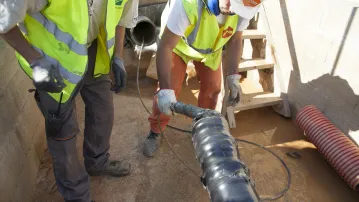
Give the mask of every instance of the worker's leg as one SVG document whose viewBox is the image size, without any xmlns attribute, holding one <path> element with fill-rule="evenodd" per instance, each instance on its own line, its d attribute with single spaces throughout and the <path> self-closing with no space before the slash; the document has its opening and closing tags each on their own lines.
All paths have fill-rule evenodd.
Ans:
<svg viewBox="0 0 359 202">
<path fill-rule="evenodd" d="M 108 151 L 110 147 L 109 143 L 110 135 L 111 135 L 114 117 L 114 113 L 112 93 L 110 92 L 111 84 L 109 77 L 101 76 L 100 78 L 96 78 L 91 84 L 84 84 L 81 90 L 81 95 L 83 100 L 85 104 L 85 122 L 84 137 L 83 152 L 85 160 L 85 166 L 87 170 L 99 170 L 103 167 L 107 165 L 109 161 L 109 155 Z"/>
<path fill-rule="evenodd" d="M 221 66 L 215 71 L 214 71 L 200 62 L 194 62 L 195 67 L 200 80 L 200 90 L 198 100 L 198 106 L 204 108 L 213 109 L 213 111 L 216 107 L 216 105 L 218 100 L 218 96 L 221 90 L 221 83 L 222 77 L 221 70 Z"/>
<path fill-rule="evenodd" d="M 53 99 L 48 93 L 40 91 L 35 91 L 35 98 L 37 103 L 45 118 L 46 124 L 46 131 L 48 148 L 51 155 L 57 187 L 59 191 L 66 201 L 77 201 L 90 202 L 90 189 L 89 178 L 82 164 L 79 160 L 76 147 L 76 136 L 80 131 L 78 127 L 73 101 L 70 101 L 66 104 L 62 104 L 60 108 L 58 102 Z"/>
<path fill-rule="evenodd" d="M 160 129 L 158 125 L 159 123 L 162 130 L 164 130 L 170 119 L 170 116 L 168 116 L 161 114 L 159 108 L 158 110 L 156 95 L 153 100 L 152 113 L 148 119 L 150 123 L 150 127 L 151 129 L 149 133 L 146 138 L 143 149 L 143 154 L 148 157 L 152 157 L 158 148 L 160 143 Z M 171 81 L 170 79 L 171 85 L 171 89 L 175 90 L 176 98 L 180 92 L 183 83 L 187 65 L 185 63 L 179 56 L 172 52 L 172 60 Z M 159 90 L 159 86 L 158 88 L 157 90 Z"/>
<path fill-rule="evenodd" d="M 114 120 L 114 110 L 112 92 L 110 91 L 111 85 L 111 81 L 108 75 L 103 75 L 97 78 L 93 78 L 93 74 L 96 57 L 96 41 L 94 41 L 92 46 L 88 49 L 89 53 L 88 72 L 85 77 L 84 83 L 80 92 L 85 105 L 85 123 L 84 136 L 83 153 L 85 161 L 85 168 L 90 175 L 105 175 L 121 176 L 129 174 L 130 168 L 128 163 L 116 161 L 110 162 L 109 159 L 109 152 L 110 145 L 109 143 Z"/>
<path fill-rule="evenodd" d="M 175 92 L 177 98 L 181 90 L 185 75 L 187 66 L 185 62 L 177 55 L 174 53 L 172 53 L 172 63 L 171 78 L 170 83 L 171 81 L 171 87 Z M 152 112 L 148 119 L 150 123 L 150 127 L 152 132 L 156 133 L 160 133 L 160 130 L 158 126 L 158 116 L 160 116 L 160 125 L 162 130 L 163 130 L 167 127 L 166 126 L 170 120 L 170 116 L 167 116 L 160 113 L 159 109 L 158 109 L 156 96 L 155 96 L 153 101 Z M 158 89 L 156 90 L 159 90 L 159 86 Z"/>
</svg>

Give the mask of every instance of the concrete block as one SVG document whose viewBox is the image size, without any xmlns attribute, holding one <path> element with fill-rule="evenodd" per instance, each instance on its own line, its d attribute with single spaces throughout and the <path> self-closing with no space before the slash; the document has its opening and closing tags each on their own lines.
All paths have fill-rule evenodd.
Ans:
<svg viewBox="0 0 359 202">
<path fill-rule="evenodd" d="M 328 74 L 325 74 L 321 76 L 314 80 L 310 81 L 310 84 L 314 86 L 313 87 L 318 89 L 320 90 L 320 94 L 327 99 L 332 100 L 332 102 L 341 103 L 343 103 L 343 107 L 347 107 L 347 108 L 352 110 L 356 104 L 357 102 L 357 95 L 355 95 L 351 86 L 349 86 L 348 82 L 338 76 L 332 76 Z"/>
<path fill-rule="evenodd" d="M 33 88 L 32 80 L 24 73 L 22 69 L 18 68 L 18 70 L 9 84 L 8 87 L 10 90 L 13 96 L 15 102 L 20 112 L 24 106 L 26 102 L 29 97 L 30 93 L 29 94 L 28 89 Z"/>
<path fill-rule="evenodd" d="M 12 170 L 10 169 L 6 166 L 2 164 L 0 167 L 0 201 L 5 201 L 3 202 L 10 201 L 13 197 L 15 192 L 16 186 L 16 182 L 18 177 L 18 173 L 16 173 Z"/>
<path fill-rule="evenodd" d="M 28 153 L 25 159 L 22 171 L 21 172 L 17 181 L 16 189 L 13 201 L 20 202 L 25 202 L 29 201 L 30 202 L 35 188 L 36 183 L 36 179 L 40 163 L 40 158 L 39 160 L 34 147 L 32 147 L 32 148 Z"/>
<path fill-rule="evenodd" d="M 359 98 L 358 96 L 358 100 L 356 105 L 354 109 L 354 112 L 357 117 L 359 117 Z"/>
<path fill-rule="evenodd" d="M 302 83 L 299 76 L 292 72 L 288 89 L 288 95 L 289 101 L 293 108 L 294 105 L 296 109 L 295 111 L 298 110 L 307 105 L 315 105 L 319 110 L 323 111 L 325 108 L 325 104 L 326 104 L 325 100 L 321 95 L 320 89 L 316 88 L 309 83 Z"/>
<path fill-rule="evenodd" d="M 15 74 L 19 67 L 18 63 L 15 57 L 14 50 L 8 45 L 5 42 L 1 41 L 0 54 L 0 95 L 1 95 Z"/>
<path fill-rule="evenodd" d="M 20 124 L 16 124 L 15 127 L 16 131 L 16 135 L 21 145 L 22 149 L 24 152 L 25 155 L 30 149 L 32 144 L 32 136 L 27 132 L 26 127 L 20 126 Z"/>
<path fill-rule="evenodd" d="M 14 135 L 11 136 L 1 149 L 3 149 L 2 150 L 0 154 L 0 165 L 8 167 L 9 169 L 15 173 L 20 173 L 25 157 L 25 155 L 21 145 L 14 131 Z"/>
<path fill-rule="evenodd" d="M 44 152 L 47 147 L 46 140 L 45 129 L 45 125 L 43 120 L 39 120 L 39 124 L 38 124 L 37 128 L 33 137 L 33 147 L 35 148 L 37 156 L 41 160 L 44 154 Z"/>
<path fill-rule="evenodd" d="M 6 143 L 9 136 L 7 135 L 13 134 L 15 137 L 14 124 L 19 115 L 19 112 L 17 108 L 15 103 L 14 103 L 12 95 L 9 89 L 5 89 L 5 90 L 0 96 L 0 116 L 1 114 L 0 123 L 0 153 L 2 147 L 4 143 Z"/>
<path fill-rule="evenodd" d="M 23 167 L 23 163 L 25 158 L 22 148 L 14 131 L 14 133 L 3 146 L 0 154 L 0 201 L 10 201 L 14 195 L 16 188 L 16 183 L 19 179 L 19 175 Z M 28 184 L 25 181 L 24 184 Z"/>
<path fill-rule="evenodd" d="M 326 105 L 324 112 L 324 115 L 330 119 L 333 123 L 336 126 L 346 135 L 350 137 L 351 134 L 355 134 L 352 132 L 359 131 L 359 117 L 355 112 L 352 107 L 350 108 L 345 104 L 331 100 L 328 99 Z M 359 141 L 355 143 L 359 145 Z M 355 138 L 351 138 L 354 140 L 355 141 Z M 356 140 L 358 140 L 357 137 Z"/>
<path fill-rule="evenodd" d="M 43 122 L 43 117 L 39 110 L 35 101 L 32 97 L 27 99 L 27 101 L 24 106 L 22 111 L 16 123 L 16 125 L 18 129 L 18 135 L 24 149 L 25 153 L 27 153 L 30 147 L 33 143 L 33 138 L 39 124 L 39 122 Z"/>
</svg>

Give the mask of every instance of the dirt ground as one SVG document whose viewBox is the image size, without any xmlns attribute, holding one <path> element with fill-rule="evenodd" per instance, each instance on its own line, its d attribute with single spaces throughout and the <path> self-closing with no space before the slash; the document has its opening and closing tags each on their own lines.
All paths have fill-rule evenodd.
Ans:
<svg viewBox="0 0 359 202">
<path fill-rule="evenodd" d="M 107 202 L 124 201 L 128 202 L 137 201 L 199 201 L 204 202 L 209 201 L 207 192 L 203 188 L 198 177 L 189 171 L 176 157 L 164 140 L 155 158 L 147 158 L 142 155 L 141 150 L 144 139 L 149 130 L 149 125 L 147 119 L 148 115 L 142 106 L 137 94 L 135 79 L 131 77 L 128 90 L 120 95 L 114 95 L 115 113 L 115 123 L 111 140 L 111 158 L 118 159 L 125 158 L 131 161 L 133 168 L 132 175 L 123 178 L 97 177 L 91 177 L 91 192 L 94 200 Z M 359 201 L 359 194 L 352 191 L 327 163 L 322 156 L 318 153 L 313 145 L 307 141 L 301 131 L 293 124 L 292 120 L 286 119 L 278 115 L 270 108 L 262 108 L 253 110 L 245 111 L 236 114 L 237 127 L 231 131 L 233 136 L 265 145 L 271 149 L 283 159 L 290 169 L 292 176 L 292 182 L 289 192 L 283 197 L 276 201 L 291 202 L 305 202 L 309 201 L 318 202 L 350 202 Z M 279 161 L 270 154 L 256 147 L 240 143 L 240 149 L 242 160 L 250 167 L 251 177 L 255 180 L 257 192 L 263 197 L 274 195 L 284 188 L 288 179 L 285 171 Z M 39 172 L 33 201 L 62 201 L 61 197 L 55 187 L 50 155 L 46 152 Z M 201 171 L 195 159 L 190 136 L 167 128 L 166 134 L 175 151 L 198 175 Z M 153 92 L 155 91 L 156 81 L 141 76 L 141 90 L 146 105 L 150 108 Z M 198 90 L 198 83 L 192 78 L 189 86 L 185 86 L 178 100 L 188 103 L 197 104 L 195 95 Z M 183 128 L 190 129 L 191 120 L 178 114 L 170 124 Z M 82 101 L 78 99 L 77 104 L 80 126 L 84 126 L 84 107 Z M 302 157 L 298 159 L 289 158 L 285 153 L 296 150 Z M 81 159 L 81 146 L 83 137 L 81 133 L 78 137 L 78 150 Z"/>
</svg>

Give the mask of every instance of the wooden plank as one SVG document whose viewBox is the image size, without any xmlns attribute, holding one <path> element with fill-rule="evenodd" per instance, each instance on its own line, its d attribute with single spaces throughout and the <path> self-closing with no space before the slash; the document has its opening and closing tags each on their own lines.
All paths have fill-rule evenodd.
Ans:
<svg viewBox="0 0 359 202">
<path fill-rule="evenodd" d="M 281 98 L 276 96 L 274 93 L 270 92 L 262 92 L 260 93 L 244 94 L 242 95 L 240 103 L 234 108 L 235 113 L 241 111 L 246 110 L 263 107 L 270 106 L 278 104 L 282 102 L 282 100 Z"/>
<path fill-rule="evenodd" d="M 242 38 L 245 39 L 262 39 L 266 38 L 266 34 L 258 30 L 254 29 L 252 30 L 244 30 L 242 34 Z"/>
<path fill-rule="evenodd" d="M 268 60 L 264 59 L 250 59 L 248 60 L 242 60 L 239 65 L 238 70 L 239 72 L 243 72 L 258 69 L 265 69 L 272 68 L 274 67 L 274 63 Z"/>
<path fill-rule="evenodd" d="M 235 112 L 234 113 L 234 109 L 231 105 L 230 107 L 227 107 L 227 113 L 228 123 L 230 128 L 236 128 L 236 122 L 234 114 Z"/>
<path fill-rule="evenodd" d="M 146 73 L 146 76 L 153 79 L 158 80 L 158 78 L 156 66 L 156 55 L 157 54 L 153 53 L 149 66 Z"/>
</svg>

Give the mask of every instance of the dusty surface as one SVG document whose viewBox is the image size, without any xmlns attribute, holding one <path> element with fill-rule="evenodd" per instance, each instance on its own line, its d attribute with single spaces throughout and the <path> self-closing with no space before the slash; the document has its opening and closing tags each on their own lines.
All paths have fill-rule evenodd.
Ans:
<svg viewBox="0 0 359 202">
<path fill-rule="evenodd" d="M 134 79 L 130 80 L 128 92 L 114 96 L 115 110 L 115 123 L 111 140 L 111 158 L 127 158 L 133 163 L 133 175 L 123 178 L 97 177 L 91 178 L 91 191 L 95 201 L 194 201 L 209 201 L 207 194 L 200 183 L 198 178 L 179 162 L 164 140 L 156 156 L 151 159 L 145 158 L 141 152 L 143 140 L 149 129 L 146 112 L 143 108 L 138 98 Z M 359 195 L 350 189 L 331 168 L 316 150 L 313 145 L 307 142 L 302 134 L 292 121 L 279 116 L 269 108 L 263 108 L 255 110 L 245 111 L 236 115 L 237 128 L 232 131 L 232 135 L 261 144 L 268 146 L 276 153 L 284 159 L 292 173 L 292 184 L 288 193 L 277 201 L 287 201 L 294 202 L 311 201 L 336 202 L 343 201 L 350 202 L 359 201 Z M 255 181 L 257 190 L 262 196 L 268 196 L 279 192 L 286 185 L 287 179 L 286 173 L 279 162 L 269 154 L 260 149 L 244 144 L 240 144 L 242 157 L 251 170 L 251 175 Z M 46 153 L 38 176 L 35 194 L 33 201 L 62 201 L 54 185 L 54 178 L 52 172 L 50 156 Z M 192 168 L 199 173 L 200 169 L 195 159 L 190 138 L 182 133 L 168 129 L 166 134 L 178 155 Z M 188 86 L 184 87 L 179 100 L 189 103 L 196 103 L 195 93 L 198 89 L 198 85 L 193 78 Z M 155 81 L 145 78 L 141 78 L 142 93 L 147 107 L 151 106 L 151 98 L 155 88 Z M 189 128 L 191 120 L 179 116 L 171 123 L 180 127 Z M 83 107 L 82 100 L 77 100 L 80 123 L 83 127 Z M 289 151 L 296 151 L 303 157 L 300 159 L 292 159 L 284 154 Z M 82 135 L 78 135 L 80 157 Z"/>
</svg>

